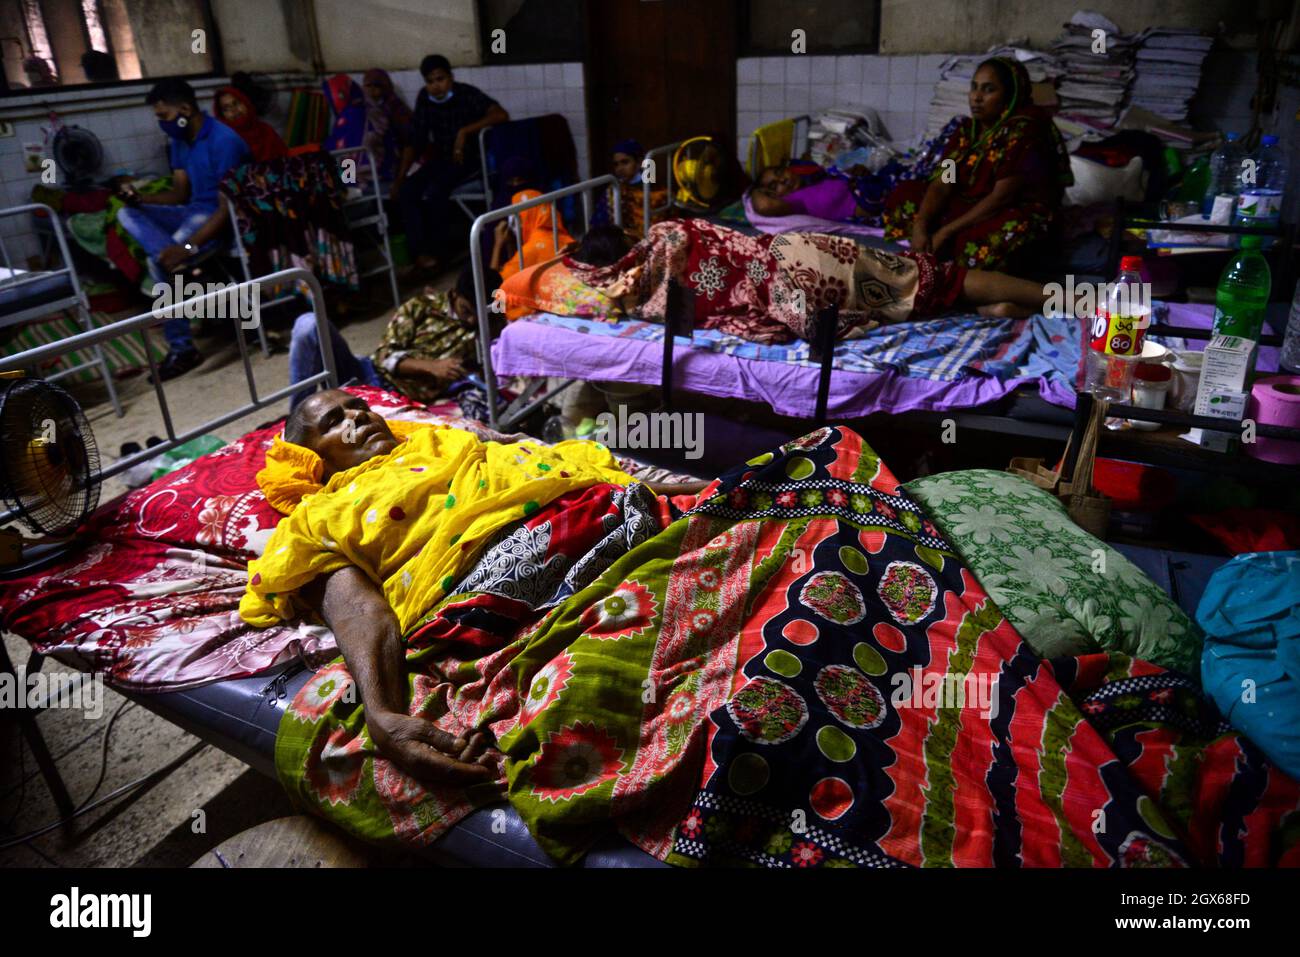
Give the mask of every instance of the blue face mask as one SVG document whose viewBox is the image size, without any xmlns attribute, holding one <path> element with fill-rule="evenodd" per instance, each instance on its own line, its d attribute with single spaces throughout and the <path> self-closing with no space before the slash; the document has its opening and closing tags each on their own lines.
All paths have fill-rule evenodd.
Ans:
<svg viewBox="0 0 1300 957">
<path fill-rule="evenodd" d="M 187 135 L 187 131 L 189 124 L 188 118 L 179 115 L 175 120 L 159 120 L 158 123 L 160 129 L 169 137 L 175 139 L 184 139 Z"/>
<path fill-rule="evenodd" d="M 449 89 L 447 93 L 441 97 L 435 97 L 430 94 L 429 97 L 434 103 L 442 104 L 450 100 L 454 94 L 454 90 Z"/>
</svg>

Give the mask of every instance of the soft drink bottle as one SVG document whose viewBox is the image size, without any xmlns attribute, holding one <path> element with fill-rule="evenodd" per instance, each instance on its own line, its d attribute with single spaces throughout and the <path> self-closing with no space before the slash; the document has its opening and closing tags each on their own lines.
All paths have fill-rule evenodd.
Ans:
<svg viewBox="0 0 1300 957">
<path fill-rule="evenodd" d="M 1227 265 L 1221 274 L 1216 293 L 1216 305 L 1213 327 L 1213 334 L 1235 336 L 1256 341 L 1260 339 L 1271 288 L 1271 271 L 1267 261 L 1259 250 L 1263 242 L 1260 236 L 1246 235 L 1241 238 L 1242 248 Z"/>
<path fill-rule="evenodd" d="M 1097 314 L 1093 322 L 1087 361 L 1086 389 L 1097 398 L 1112 402 L 1125 402 L 1129 400 L 1134 370 L 1141 353 L 1146 330 L 1150 323 L 1151 306 L 1148 287 L 1141 279 L 1141 257 L 1122 257 L 1120 275 L 1115 283 L 1109 285 L 1104 302 L 1098 304 Z"/>
</svg>

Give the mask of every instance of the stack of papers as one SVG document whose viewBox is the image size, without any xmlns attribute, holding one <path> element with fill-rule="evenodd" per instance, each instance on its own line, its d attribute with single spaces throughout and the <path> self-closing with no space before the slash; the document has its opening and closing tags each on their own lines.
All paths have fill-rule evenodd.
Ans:
<svg viewBox="0 0 1300 957">
<path fill-rule="evenodd" d="M 1132 104 L 1175 122 L 1185 121 L 1199 84 L 1203 62 L 1214 42 L 1214 38 L 1193 30 L 1160 27 L 1147 30 L 1141 36 L 1142 44 L 1137 53 L 1137 79 L 1132 92 Z"/>
<path fill-rule="evenodd" d="M 969 116 L 969 98 L 970 82 L 980 63 L 991 57 L 1002 56 L 1014 58 L 1024 64 L 1033 83 L 1055 82 L 1062 72 L 1062 66 L 1057 57 L 1050 53 L 1019 46 L 1002 45 L 991 49 L 983 54 L 960 55 L 948 59 L 940 66 L 940 78 L 934 88 L 927 123 L 926 138 L 934 137 L 954 116 Z"/>
<path fill-rule="evenodd" d="M 1113 127 L 1118 120 L 1135 75 L 1134 61 L 1140 42 L 1140 36 L 1120 33 L 1118 25 L 1098 14 L 1080 10 L 1065 26 L 1065 32 L 1052 43 L 1052 48 L 1060 60 L 1066 75 L 1058 87 L 1059 114 L 1103 128 Z"/>
</svg>

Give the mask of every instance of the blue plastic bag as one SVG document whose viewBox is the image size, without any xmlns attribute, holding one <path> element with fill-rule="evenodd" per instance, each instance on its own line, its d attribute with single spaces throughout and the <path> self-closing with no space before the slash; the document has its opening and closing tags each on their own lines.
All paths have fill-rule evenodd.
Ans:
<svg viewBox="0 0 1300 957">
<path fill-rule="evenodd" d="M 1231 724 L 1256 744 L 1272 762 L 1291 776 L 1300 780 L 1300 551 L 1244 553 L 1221 566 L 1210 579 L 1195 615 L 1205 634 L 1202 667 L 1202 685 Z"/>
</svg>

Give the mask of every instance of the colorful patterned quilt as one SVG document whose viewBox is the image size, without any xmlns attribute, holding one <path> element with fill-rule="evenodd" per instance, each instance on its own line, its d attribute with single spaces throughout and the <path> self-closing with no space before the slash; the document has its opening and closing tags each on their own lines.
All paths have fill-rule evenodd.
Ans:
<svg viewBox="0 0 1300 957">
<path fill-rule="evenodd" d="M 1300 863 L 1300 785 L 1274 769 L 1251 743 L 1230 730 L 1186 678 L 1117 654 L 1045 661 L 1033 655 L 928 518 L 861 438 L 849 430 L 826 428 L 750 461 L 715 484 L 682 514 L 636 490 L 599 487 L 565 499 L 502 534 L 447 599 L 407 636 L 412 710 L 452 732 L 487 727 L 500 742 L 500 785 L 541 846 L 561 863 L 573 863 L 610 827 L 655 856 L 680 865 L 849 866 L 1259 866 Z M 370 840 L 431 843 L 496 789 L 471 792 L 413 782 L 374 752 L 346 666 L 339 659 L 307 683 L 285 714 L 277 744 L 277 768 L 298 802 Z"/>
</svg>

